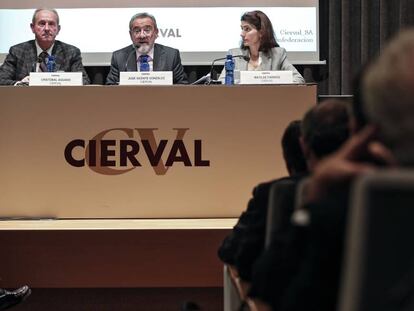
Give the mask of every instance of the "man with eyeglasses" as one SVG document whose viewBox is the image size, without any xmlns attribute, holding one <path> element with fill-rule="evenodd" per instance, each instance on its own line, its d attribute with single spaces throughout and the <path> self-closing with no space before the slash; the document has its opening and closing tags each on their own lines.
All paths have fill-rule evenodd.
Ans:
<svg viewBox="0 0 414 311">
<path fill-rule="evenodd" d="M 0 85 L 23 85 L 28 84 L 30 72 L 43 71 L 48 71 L 46 64 L 49 59 L 53 57 L 55 61 L 54 71 L 78 72 L 82 72 L 83 78 L 83 84 L 89 84 L 90 81 L 83 66 L 80 50 L 74 46 L 56 40 L 56 36 L 59 34 L 61 27 L 59 23 L 59 16 L 56 10 L 52 9 L 36 9 L 32 18 L 31 29 L 35 36 L 35 40 L 24 42 L 11 47 L 9 53 L 0 69 Z"/>
<path fill-rule="evenodd" d="M 156 43 L 154 42 L 158 36 L 158 29 L 155 17 L 147 13 L 138 13 L 131 18 L 129 25 L 129 34 L 133 44 L 116 51 L 112 55 L 110 72 L 107 77 L 106 84 L 113 85 L 119 83 L 119 75 L 121 71 L 173 71 L 173 84 L 188 84 L 187 78 L 182 65 L 179 50 Z"/>
</svg>

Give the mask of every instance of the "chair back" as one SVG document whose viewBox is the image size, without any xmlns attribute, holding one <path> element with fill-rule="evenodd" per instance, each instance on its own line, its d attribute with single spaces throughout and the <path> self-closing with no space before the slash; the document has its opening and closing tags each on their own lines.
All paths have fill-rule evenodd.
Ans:
<svg viewBox="0 0 414 311">
<path fill-rule="evenodd" d="M 414 171 L 406 170 L 385 170 L 361 177 L 355 183 L 352 190 L 349 220 L 347 226 L 346 244 L 338 311 L 374 311 L 414 310 Z"/>
<path fill-rule="evenodd" d="M 265 244 L 266 249 L 272 242 L 272 237 L 276 234 L 285 231 L 290 226 L 291 218 L 294 208 L 295 194 L 298 181 L 291 179 L 283 179 L 272 185 L 269 194 L 266 229 Z"/>
</svg>

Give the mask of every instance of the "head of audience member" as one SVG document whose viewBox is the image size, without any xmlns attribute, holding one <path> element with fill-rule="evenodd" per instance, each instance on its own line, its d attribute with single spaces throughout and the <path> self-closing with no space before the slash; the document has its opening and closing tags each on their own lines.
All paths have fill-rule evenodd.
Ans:
<svg viewBox="0 0 414 311">
<path fill-rule="evenodd" d="M 347 102 L 333 99 L 329 99 L 324 101 L 310 109 L 305 115 L 302 121 L 302 136 L 301 141 L 304 154 L 310 171 L 313 171 L 318 162 L 323 158 L 337 150 L 348 138 L 350 134 L 349 125 L 349 108 Z"/>
<path fill-rule="evenodd" d="M 388 44 L 379 57 L 370 67 L 364 79 L 364 99 L 365 111 L 369 122 L 378 128 L 378 135 L 381 142 L 389 149 L 396 159 L 397 162 L 402 165 L 414 165 L 414 44 L 414 29 L 409 29 L 402 32 Z"/>
<path fill-rule="evenodd" d="M 301 120 L 296 120 L 291 122 L 285 130 L 282 137 L 282 143 L 283 155 L 289 175 L 292 176 L 298 175 L 302 175 L 307 173 L 307 166 L 300 143 L 301 131 Z"/>
<path fill-rule="evenodd" d="M 153 47 L 156 40 L 158 36 L 158 29 L 155 17 L 148 13 L 139 13 L 132 16 L 129 25 L 129 29 L 130 37 L 133 43 L 133 44 L 140 54 L 148 54 Z"/>
<path fill-rule="evenodd" d="M 47 50 L 54 44 L 56 36 L 58 35 L 61 28 L 59 21 L 59 16 L 56 10 L 52 9 L 47 9 L 43 8 L 41 9 L 36 9 L 34 13 L 32 18 L 32 22 L 30 25 L 32 31 L 35 35 L 35 38 L 38 44 L 43 50 Z"/>
<path fill-rule="evenodd" d="M 244 13 L 241 18 L 241 48 L 245 50 L 249 49 L 251 53 L 254 53 L 260 51 L 267 53 L 273 48 L 279 46 L 276 41 L 274 32 L 272 24 L 266 14 L 258 10 L 257 10 Z"/>
</svg>

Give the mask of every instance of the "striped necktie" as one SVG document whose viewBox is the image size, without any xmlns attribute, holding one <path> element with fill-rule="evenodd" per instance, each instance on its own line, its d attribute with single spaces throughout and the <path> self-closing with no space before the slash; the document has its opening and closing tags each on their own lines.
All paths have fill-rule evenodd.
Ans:
<svg viewBox="0 0 414 311">
<path fill-rule="evenodd" d="M 38 57 L 38 60 L 40 71 L 45 72 L 47 72 L 46 59 L 48 58 L 49 54 L 45 51 L 44 51 L 40 53 Z"/>
</svg>

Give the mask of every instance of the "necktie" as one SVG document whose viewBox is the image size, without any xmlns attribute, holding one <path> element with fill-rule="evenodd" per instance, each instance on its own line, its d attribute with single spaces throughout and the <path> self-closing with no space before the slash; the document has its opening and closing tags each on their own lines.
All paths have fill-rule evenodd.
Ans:
<svg viewBox="0 0 414 311">
<path fill-rule="evenodd" d="M 150 67 L 148 62 L 149 56 L 147 55 L 141 55 L 140 57 L 139 55 L 140 67 L 140 71 L 150 71 Z"/>
<path fill-rule="evenodd" d="M 46 64 L 46 60 L 48 57 L 48 53 L 45 51 L 44 51 L 40 53 L 38 59 L 39 67 L 42 72 L 47 72 L 48 70 Z"/>
</svg>

